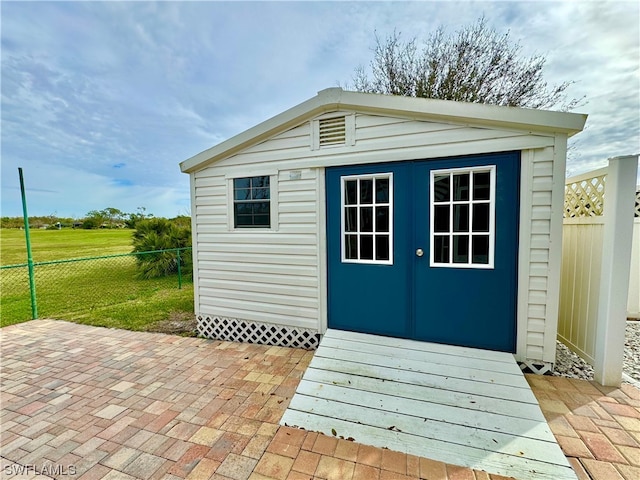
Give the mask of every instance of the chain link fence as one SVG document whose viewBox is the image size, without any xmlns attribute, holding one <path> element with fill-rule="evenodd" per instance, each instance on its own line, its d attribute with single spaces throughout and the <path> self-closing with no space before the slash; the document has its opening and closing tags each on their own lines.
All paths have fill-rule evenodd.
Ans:
<svg viewBox="0 0 640 480">
<path fill-rule="evenodd" d="M 161 296 L 168 290 L 181 289 L 184 283 L 191 287 L 192 277 L 191 264 L 191 247 L 175 249 L 33 263 L 34 296 L 31 294 L 28 264 L 0 266 L 0 312 L 3 326 L 35 318 L 48 318 L 81 319 L 91 313 L 123 304 L 143 304 L 146 298 Z"/>
</svg>

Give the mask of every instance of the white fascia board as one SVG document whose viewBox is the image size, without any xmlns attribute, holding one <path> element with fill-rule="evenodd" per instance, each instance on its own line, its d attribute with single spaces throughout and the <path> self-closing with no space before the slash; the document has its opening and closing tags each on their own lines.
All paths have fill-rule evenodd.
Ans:
<svg viewBox="0 0 640 480">
<path fill-rule="evenodd" d="M 340 88 L 330 88 L 321 91 L 314 97 L 180 163 L 182 172 L 192 172 L 220 159 L 228 157 L 320 114 L 338 110 L 346 110 L 381 115 L 406 117 L 418 120 L 438 121 L 476 126 L 515 129 L 535 133 L 557 134 L 562 133 L 571 136 L 582 131 L 588 115 L 562 112 L 548 111 L 472 103 L 344 91 Z"/>
<path fill-rule="evenodd" d="M 571 136 L 581 131 L 584 127 L 587 118 L 587 114 L 581 114 L 474 103 L 376 94 L 367 94 L 343 91 L 339 106 L 344 109 L 380 111 L 388 115 L 395 115 L 409 116 L 418 119 L 426 119 L 468 124 L 506 128 L 512 128 L 534 132 L 551 133 L 564 133 Z"/>
</svg>

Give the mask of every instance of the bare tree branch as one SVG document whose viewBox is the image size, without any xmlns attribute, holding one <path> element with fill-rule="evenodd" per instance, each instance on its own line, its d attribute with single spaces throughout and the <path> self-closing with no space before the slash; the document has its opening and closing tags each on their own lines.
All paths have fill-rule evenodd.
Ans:
<svg viewBox="0 0 640 480">
<path fill-rule="evenodd" d="M 356 91 L 420 97 L 533 108 L 558 108 L 565 111 L 573 109 L 582 104 L 584 99 L 567 98 L 567 90 L 574 82 L 569 81 L 549 87 L 542 74 L 547 59 L 540 55 L 524 57 L 520 43 L 510 41 L 509 32 L 501 35 L 488 25 L 485 18 L 481 17 L 473 24 L 463 28 L 453 34 L 449 34 L 441 27 L 431 34 L 421 47 L 415 37 L 406 42 L 401 39 L 401 34 L 395 31 L 383 40 L 375 34 L 376 44 L 370 66 L 371 78 L 364 67 L 360 66 L 355 69 L 353 83 Z"/>
</svg>

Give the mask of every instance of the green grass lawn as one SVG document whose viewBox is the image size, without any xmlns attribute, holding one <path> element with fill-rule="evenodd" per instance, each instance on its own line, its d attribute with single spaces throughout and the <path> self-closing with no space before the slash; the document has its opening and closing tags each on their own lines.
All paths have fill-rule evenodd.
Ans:
<svg viewBox="0 0 640 480">
<path fill-rule="evenodd" d="M 125 253 L 132 252 L 132 238 L 133 230 L 127 229 L 103 229 L 95 230 L 73 229 L 52 230 L 32 229 L 30 233 L 33 261 L 37 262 Z M 0 264 L 4 266 L 23 263 L 27 262 L 25 231 L 17 229 L 0 229 Z"/>
<path fill-rule="evenodd" d="M 130 253 L 132 230 L 35 230 L 31 237 L 34 262 L 93 257 L 93 259 L 35 266 L 38 317 L 61 319 L 99 326 L 137 330 L 153 330 L 154 324 L 176 317 L 188 318 L 193 311 L 193 286 L 190 278 L 183 278 L 183 289 L 178 289 L 177 275 L 148 280 L 138 279 L 135 258 L 131 256 L 96 258 L 115 254 Z M 27 267 L 4 268 L 0 272 L 1 291 L 0 300 L 0 327 L 31 320 L 31 309 Z M 19 230 L 0 230 L 2 265 L 13 265 L 26 262 L 26 249 L 24 245 L 24 232 Z"/>
</svg>

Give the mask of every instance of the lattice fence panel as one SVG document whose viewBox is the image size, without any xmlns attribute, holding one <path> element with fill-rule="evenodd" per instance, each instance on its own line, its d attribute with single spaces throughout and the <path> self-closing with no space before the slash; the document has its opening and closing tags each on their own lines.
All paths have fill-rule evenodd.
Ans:
<svg viewBox="0 0 640 480">
<path fill-rule="evenodd" d="M 564 218 L 603 216 L 606 173 L 589 178 L 565 184 L 565 203 Z"/>
<path fill-rule="evenodd" d="M 318 347 L 320 336 L 317 332 L 311 330 L 254 322 L 219 316 L 211 316 L 197 315 L 197 329 L 199 334 L 206 338 L 238 342 L 253 343 L 314 350 Z"/>
<path fill-rule="evenodd" d="M 525 373 L 533 373 L 539 375 L 552 374 L 554 367 L 552 363 L 546 362 L 541 363 L 539 362 L 524 361 L 519 363 L 520 369 Z"/>
</svg>

